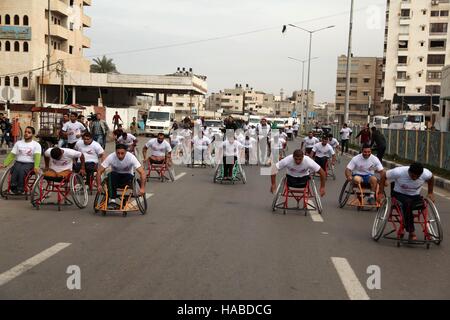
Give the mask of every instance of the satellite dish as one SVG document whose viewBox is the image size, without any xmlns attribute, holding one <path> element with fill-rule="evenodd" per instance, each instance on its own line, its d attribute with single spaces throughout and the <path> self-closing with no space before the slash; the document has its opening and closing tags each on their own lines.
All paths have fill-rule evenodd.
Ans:
<svg viewBox="0 0 450 320">
<path fill-rule="evenodd" d="M 12 88 L 8 87 L 4 87 L 1 92 L 3 100 L 12 100 L 14 97 L 14 90 Z"/>
</svg>

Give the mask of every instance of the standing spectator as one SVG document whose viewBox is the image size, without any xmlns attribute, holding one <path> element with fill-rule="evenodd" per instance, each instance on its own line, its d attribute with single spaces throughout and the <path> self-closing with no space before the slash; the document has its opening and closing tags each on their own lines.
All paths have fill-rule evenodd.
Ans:
<svg viewBox="0 0 450 320">
<path fill-rule="evenodd" d="M 60 126 L 58 134 L 59 138 L 58 145 L 59 148 L 66 148 L 67 146 L 67 140 L 63 134 L 62 129 L 66 123 L 70 121 L 69 116 L 69 114 L 63 114 L 63 117 L 60 123 Z"/>
<path fill-rule="evenodd" d="M 133 117 L 133 119 L 130 125 L 130 130 L 133 135 L 137 136 L 138 134 L 138 125 L 136 117 Z"/>
<path fill-rule="evenodd" d="M 298 123 L 296 122 L 294 122 L 293 125 L 293 129 L 295 138 L 299 137 L 298 136 L 298 134 L 299 128 L 300 128 Z"/>
<path fill-rule="evenodd" d="M 377 156 L 381 163 L 382 163 L 386 148 L 386 140 L 384 136 L 381 131 L 377 130 L 376 126 L 371 128 L 372 132 L 372 137 L 371 148 L 375 144 L 377 152 Z"/>
<path fill-rule="evenodd" d="M 356 137 L 356 140 L 359 136 L 360 137 L 360 141 L 361 147 L 367 144 L 370 145 L 371 141 L 371 133 L 369 129 L 369 124 L 367 124 L 358 134 Z"/>
<path fill-rule="evenodd" d="M 123 121 L 117 111 L 116 111 L 114 116 L 113 117 L 113 130 L 117 130 L 116 129 L 119 125 L 119 121 L 121 121 L 123 125 Z"/>
<path fill-rule="evenodd" d="M 12 147 L 11 140 L 11 132 L 12 126 L 8 118 L 1 116 L 4 118 L 3 119 L 0 124 L 2 131 L 2 137 L 0 145 L 0 148 L 3 144 L 3 142 L 6 142 L 7 147 Z"/>
<path fill-rule="evenodd" d="M 89 125 L 84 115 L 80 114 L 78 117 L 78 122 L 80 122 L 85 128 L 87 133 L 88 131 L 89 133 Z"/>
<path fill-rule="evenodd" d="M 93 139 L 93 140 L 97 142 L 101 145 L 103 149 L 105 149 L 106 143 L 106 139 L 108 132 L 109 134 L 109 129 L 107 123 L 102 118 L 101 120 L 101 115 L 102 114 L 98 113 L 92 117 L 92 121 L 90 127 L 90 132 L 92 133 Z"/>
<path fill-rule="evenodd" d="M 349 148 L 348 144 L 350 137 L 352 134 L 352 130 L 348 127 L 346 123 L 343 126 L 343 127 L 340 132 L 341 137 L 342 153 L 343 155 L 345 151 L 347 154 L 348 152 L 348 148 Z"/>
</svg>

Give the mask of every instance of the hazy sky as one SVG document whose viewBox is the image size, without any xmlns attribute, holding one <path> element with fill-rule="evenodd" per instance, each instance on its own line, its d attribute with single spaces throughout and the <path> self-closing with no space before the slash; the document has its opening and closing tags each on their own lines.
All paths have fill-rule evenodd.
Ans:
<svg viewBox="0 0 450 320">
<path fill-rule="evenodd" d="M 337 57 L 347 52 L 350 0 L 150 0 L 129 0 L 125 1 L 93 0 L 91 7 L 86 7 L 86 14 L 92 17 L 92 27 L 86 32 L 92 41 L 92 48 L 85 51 L 85 55 L 90 56 L 106 54 L 114 60 L 120 73 L 145 74 L 166 74 L 175 72 L 177 67 L 193 68 L 195 73 L 208 76 L 209 93 L 232 87 L 237 83 L 248 84 L 254 88 L 270 93 L 279 94 L 281 87 L 288 94 L 301 88 L 301 64 L 286 58 L 290 56 L 307 60 L 309 34 L 298 29 L 289 28 L 286 34 L 281 33 L 282 25 L 290 23 L 312 30 L 332 25 L 337 27 L 313 34 L 312 56 L 320 58 L 312 62 L 311 73 L 311 89 L 316 91 L 316 102 L 334 101 L 336 79 Z M 355 56 L 383 56 L 385 0 L 356 0 L 355 4 L 353 50 Z M 164 47 L 188 42 L 234 35 L 243 33 L 248 34 L 181 46 Z M 132 53 L 117 53 L 137 49 L 150 49 Z M 305 66 L 305 90 L 307 70 Z"/>
</svg>

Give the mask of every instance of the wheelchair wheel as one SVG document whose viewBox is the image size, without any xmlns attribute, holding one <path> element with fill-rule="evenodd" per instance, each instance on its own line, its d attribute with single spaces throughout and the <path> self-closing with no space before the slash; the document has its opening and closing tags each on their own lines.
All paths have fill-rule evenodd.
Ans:
<svg viewBox="0 0 450 320">
<path fill-rule="evenodd" d="M 49 183 L 45 180 L 43 174 L 36 179 L 36 180 L 31 190 L 31 195 L 30 197 L 32 206 L 39 210 L 43 195 L 44 191 L 45 188 L 46 190 L 46 184 Z"/>
<path fill-rule="evenodd" d="M 105 201 L 106 195 L 107 194 L 103 193 L 97 192 L 94 199 L 93 208 L 95 213 L 102 212 L 102 213 L 105 212 L 96 208 L 101 204 L 101 203 Z"/>
<path fill-rule="evenodd" d="M 372 229 L 372 238 L 376 241 L 378 241 L 381 237 L 382 236 L 388 220 L 389 215 L 391 208 L 390 203 L 390 199 L 386 198 L 385 197 L 376 215 Z"/>
<path fill-rule="evenodd" d="M 70 178 L 70 188 L 72 196 L 73 199 L 78 208 L 83 209 L 87 206 L 88 202 L 88 192 L 82 176 L 78 174 L 73 174 Z"/>
<path fill-rule="evenodd" d="M 314 179 L 311 179 L 310 184 L 313 195 L 316 203 L 316 207 L 319 214 L 322 215 L 323 211 L 323 208 L 320 195 L 315 184 Z"/>
<path fill-rule="evenodd" d="M 284 187 L 286 182 L 286 177 L 284 177 L 281 181 L 278 186 L 275 194 L 274 197 L 272 204 L 272 211 L 275 212 L 276 210 L 276 206 L 278 202 L 278 200 L 283 192 L 284 191 Z"/>
<path fill-rule="evenodd" d="M 427 229 L 435 244 L 440 245 L 443 239 L 443 232 L 440 220 L 440 218 L 439 214 L 435 205 L 432 201 L 425 197 L 424 202 L 425 202 L 428 209 L 428 216 Z"/>
<path fill-rule="evenodd" d="M 175 173 L 173 168 L 171 167 L 172 168 L 168 168 L 167 171 L 169 175 L 170 180 L 173 182 L 175 181 Z"/>
<path fill-rule="evenodd" d="M 220 170 L 221 166 L 222 165 L 218 164 L 214 174 L 213 181 L 213 183 L 217 183 L 218 179 L 218 177 Z"/>
<path fill-rule="evenodd" d="M 137 193 L 139 191 L 140 187 L 140 183 L 139 179 L 133 178 L 133 195 L 136 200 L 136 202 L 142 215 L 145 215 L 147 211 L 147 201 L 146 194 L 145 194 L 138 196 Z"/>
<path fill-rule="evenodd" d="M 247 181 L 245 172 L 244 171 L 241 164 L 238 164 L 238 166 L 242 180 L 243 184 L 246 184 Z"/>
<path fill-rule="evenodd" d="M 345 206 L 352 192 L 352 187 L 353 189 L 352 182 L 346 181 L 343 186 L 339 197 L 339 207 L 342 208 Z"/>
<path fill-rule="evenodd" d="M 8 169 L 3 175 L 0 182 L 0 196 L 5 199 L 9 198 L 8 197 L 9 189 L 9 177 L 11 173 L 12 168 L 8 168 Z"/>
</svg>

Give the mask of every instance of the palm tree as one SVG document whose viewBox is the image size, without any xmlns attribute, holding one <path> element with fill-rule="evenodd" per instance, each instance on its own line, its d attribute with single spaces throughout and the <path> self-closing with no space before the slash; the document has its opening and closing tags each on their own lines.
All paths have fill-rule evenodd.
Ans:
<svg viewBox="0 0 450 320">
<path fill-rule="evenodd" d="M 95 63 L 91 65 L 90 69 L 91 73 L 118 73 L 116 66 L 113 62 L 113 59 L 110 59 L 105 56 L 101 58 L 102 59 L 98 58 L 92 59 Z"/>
</svg>

